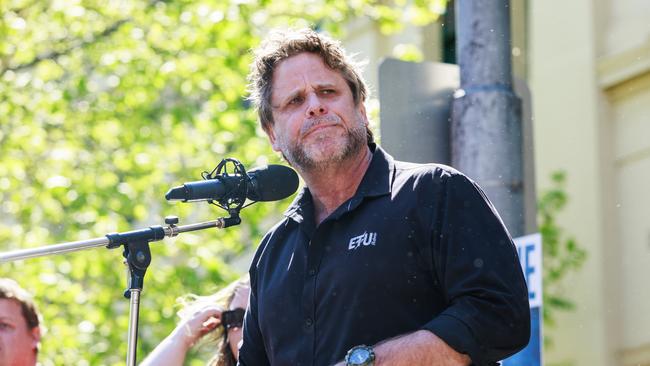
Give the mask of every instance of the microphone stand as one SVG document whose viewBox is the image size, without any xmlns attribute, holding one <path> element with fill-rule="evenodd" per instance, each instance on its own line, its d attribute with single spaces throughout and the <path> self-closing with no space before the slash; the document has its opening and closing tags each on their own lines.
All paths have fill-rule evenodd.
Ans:
<svg viewBox="0 0 650 366">
<path fill-rule="evenodd" d="M 128 289 L 124 291 L 124 296 L 130 299 L 130 312 L 128 336 L 127 361 L 127 366 L 136 366 L 136 359 L 139 313 L 140 295 L 143 287 L 145 273 L 151 261 L 150 242 L 161 240 L 165 237 L 174 237 L 181 233 L 213 228 L 223 229 L 241 223 L 239 212 L 240 207 L 228 210 L 231 217 L 199 223 L 177 226 L 179 217 L 171 216 L 165 218 L 166 227 L 155 225 L 148 228 L 120 233 L 110 233 L 100 238 L 58 244 L 29 249 L 12 251 L 0 254 L 0 263 L 55 254 L 67 253 L 96 247 L 105 246 L 109 249 L 113 249 L 123 246 L 123 255 L 129 270 Z"/>
</svg>

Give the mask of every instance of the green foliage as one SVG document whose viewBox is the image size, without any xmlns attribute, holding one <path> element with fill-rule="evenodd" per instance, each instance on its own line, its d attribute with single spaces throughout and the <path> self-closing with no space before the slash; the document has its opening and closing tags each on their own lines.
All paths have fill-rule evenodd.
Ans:
<svg viewBox="0 0 650 366">
<path fill-rule="evenodd" d="M 403 61 L 418 62 L 423 61 L 424 57 L 421 50 L 415 45 L 411 44 L 399 44 L 394 47 L 393 53 L 393 57 L 394 57 Z"/>
<path fill-rule="evenodd" d="M 368 0 L 252 1 L 173 0 L 169 1 L 43 1 L 13 0 L 0 2 L 0 252 L 99 237 L 109 233 L 161 224 L 165 215 L 179 215 L 182 224 L 213 219 L 225 213 L 203 204 L 169 204 L 162 199 L 168 187 L 199 178 L 201 170 L 210 170 L 222 157 L 237 156 L 247 167 L 277 162 L 245 98 L 246 77 L 251 50 L 271 26 L 315 26 L 343 36 L 345 20 L 368 15 L 385 32 L 395 32 L 408 23 L 421 25 L 434 20 L 444 8 L 445 0 L 380 2 Z M 120 250 L 97 249 L 2 264 L 0 276 L 13 277 L 34 294 L 44 316 L 47 331 L 43 339 L 40 360 L 43 365 L 123 365 L 130 303 L 121 296 L 127 281 Z M 187 292 L 205 294 L 213 291 L 240 275 L 226 264 L 249 246 L 254 246 L 287 205 L 287 201 L 253 206 L 242 212 L 242 226 L 215 232 L 201 231 L 151 244 L 153 260 L 145 280 L 140 316 L 139 358 L 148 353 L 175 326 L 175 298 Z M 187 364 L 200 364 L 195 356 Z"/>
<path fill-rule="evenodd" d="M 543 239 L 543 265 L 544 269 L 543 284 L 543 312 L 544 326 L 555 327 L 555 314 L 559 311 L 569 311 L 575 308 L 574 303 L 563 294 L 563 281 L 568 274 L 579 269 L 586 259 L 587 254 L 585 250 L 577 244 L 574 238 L 568 237 L 558 223 L 557 218 L 558 214 L 565 206 L 568 199 L 564 187 L 567 175 L 562 171 L 553 173 L 552 177 L 553 187 L 544 193 L 538 201 L 539 230 Z M 551 345 L 551 339 L 545 335 L 545 344 Z"/>
</svg>

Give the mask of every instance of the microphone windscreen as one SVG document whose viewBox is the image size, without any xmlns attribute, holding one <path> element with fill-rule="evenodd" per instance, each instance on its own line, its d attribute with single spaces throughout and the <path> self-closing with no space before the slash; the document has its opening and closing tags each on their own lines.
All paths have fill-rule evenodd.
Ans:
<svg viewBox="0 0 650 366">
<path fill-rule="evenodd" d="M 183 186 L 177 186 L 179 187 L 174 187 L 169 190 L 165 195 L 165 199 L 169 201 L 183 200 L 187 200 L 187 196 L 185 187 Z"/>
<path fill-rule="evenodd" d="M 292 195 L 297 190 L 299 183 L 299 179 L 297 174 L 292 168 L 281 165 L 270 165 L 252 169 L 247 172 L 251 180 L 251 185 L 248 190 L 248 199 L 255 201 L 274 201 L 283 199 Z"/>
</svg>

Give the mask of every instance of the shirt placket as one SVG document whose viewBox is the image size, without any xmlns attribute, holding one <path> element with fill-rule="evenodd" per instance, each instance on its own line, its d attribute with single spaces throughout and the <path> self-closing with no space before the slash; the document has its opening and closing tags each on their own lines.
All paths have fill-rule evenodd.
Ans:
<svg viewBox="0 0 650 366">
<path fill-rule="evenodd" d="M 315 310 L 317 307 L 316 288 L 317 282 L 316 282 L 320 264 L 322 257 L 324 245 L 324 239 L 318 235 L 323 233 L 323 223 L 314 233 L 309 243 L 307 250 L 307 262 L 305 270 L 305 277 L 302 298 L 303 312 L 304 316 L 303 321 L 303 332 L 305 339 L 306 348 L 308 364 L 313 366 L 315 363 L 316 340 L 315 333 L 317 327 Z"/>
</svg>

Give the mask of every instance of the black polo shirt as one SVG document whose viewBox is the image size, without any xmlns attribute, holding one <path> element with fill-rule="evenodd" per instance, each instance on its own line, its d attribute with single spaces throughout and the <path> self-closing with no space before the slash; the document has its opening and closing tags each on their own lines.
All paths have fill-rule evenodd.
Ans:
<svg viewBox="0 0 650 366">
<path fill-rule="evenodd" d="M 313 203 L 308 189 L 303 190 L 285 213 L 286 217 L 267 233 L 260 245 L 250 268 L 251 296 L 244 326 L 244 342 L 240 351 L 240 365 L 331 365 L 343 359 L 349 348 L 361 344 L 372 345 L 389 338 L 423 329 L 431 331 L 459 352 L 469 354 L 475 365 L 491 364 L 517 351 L 529 341 L 529 311 L 527 290 L 514 246 L 495 209 L 478 186 L 465 176 L 451 168 L 435 164 L 415 164 L 396 161 L 379 147 L 371 146 L 374 151 L 371 163 L 355 195 L 343 204 L 319 225 L 315 225 Z"/>
</svg>

